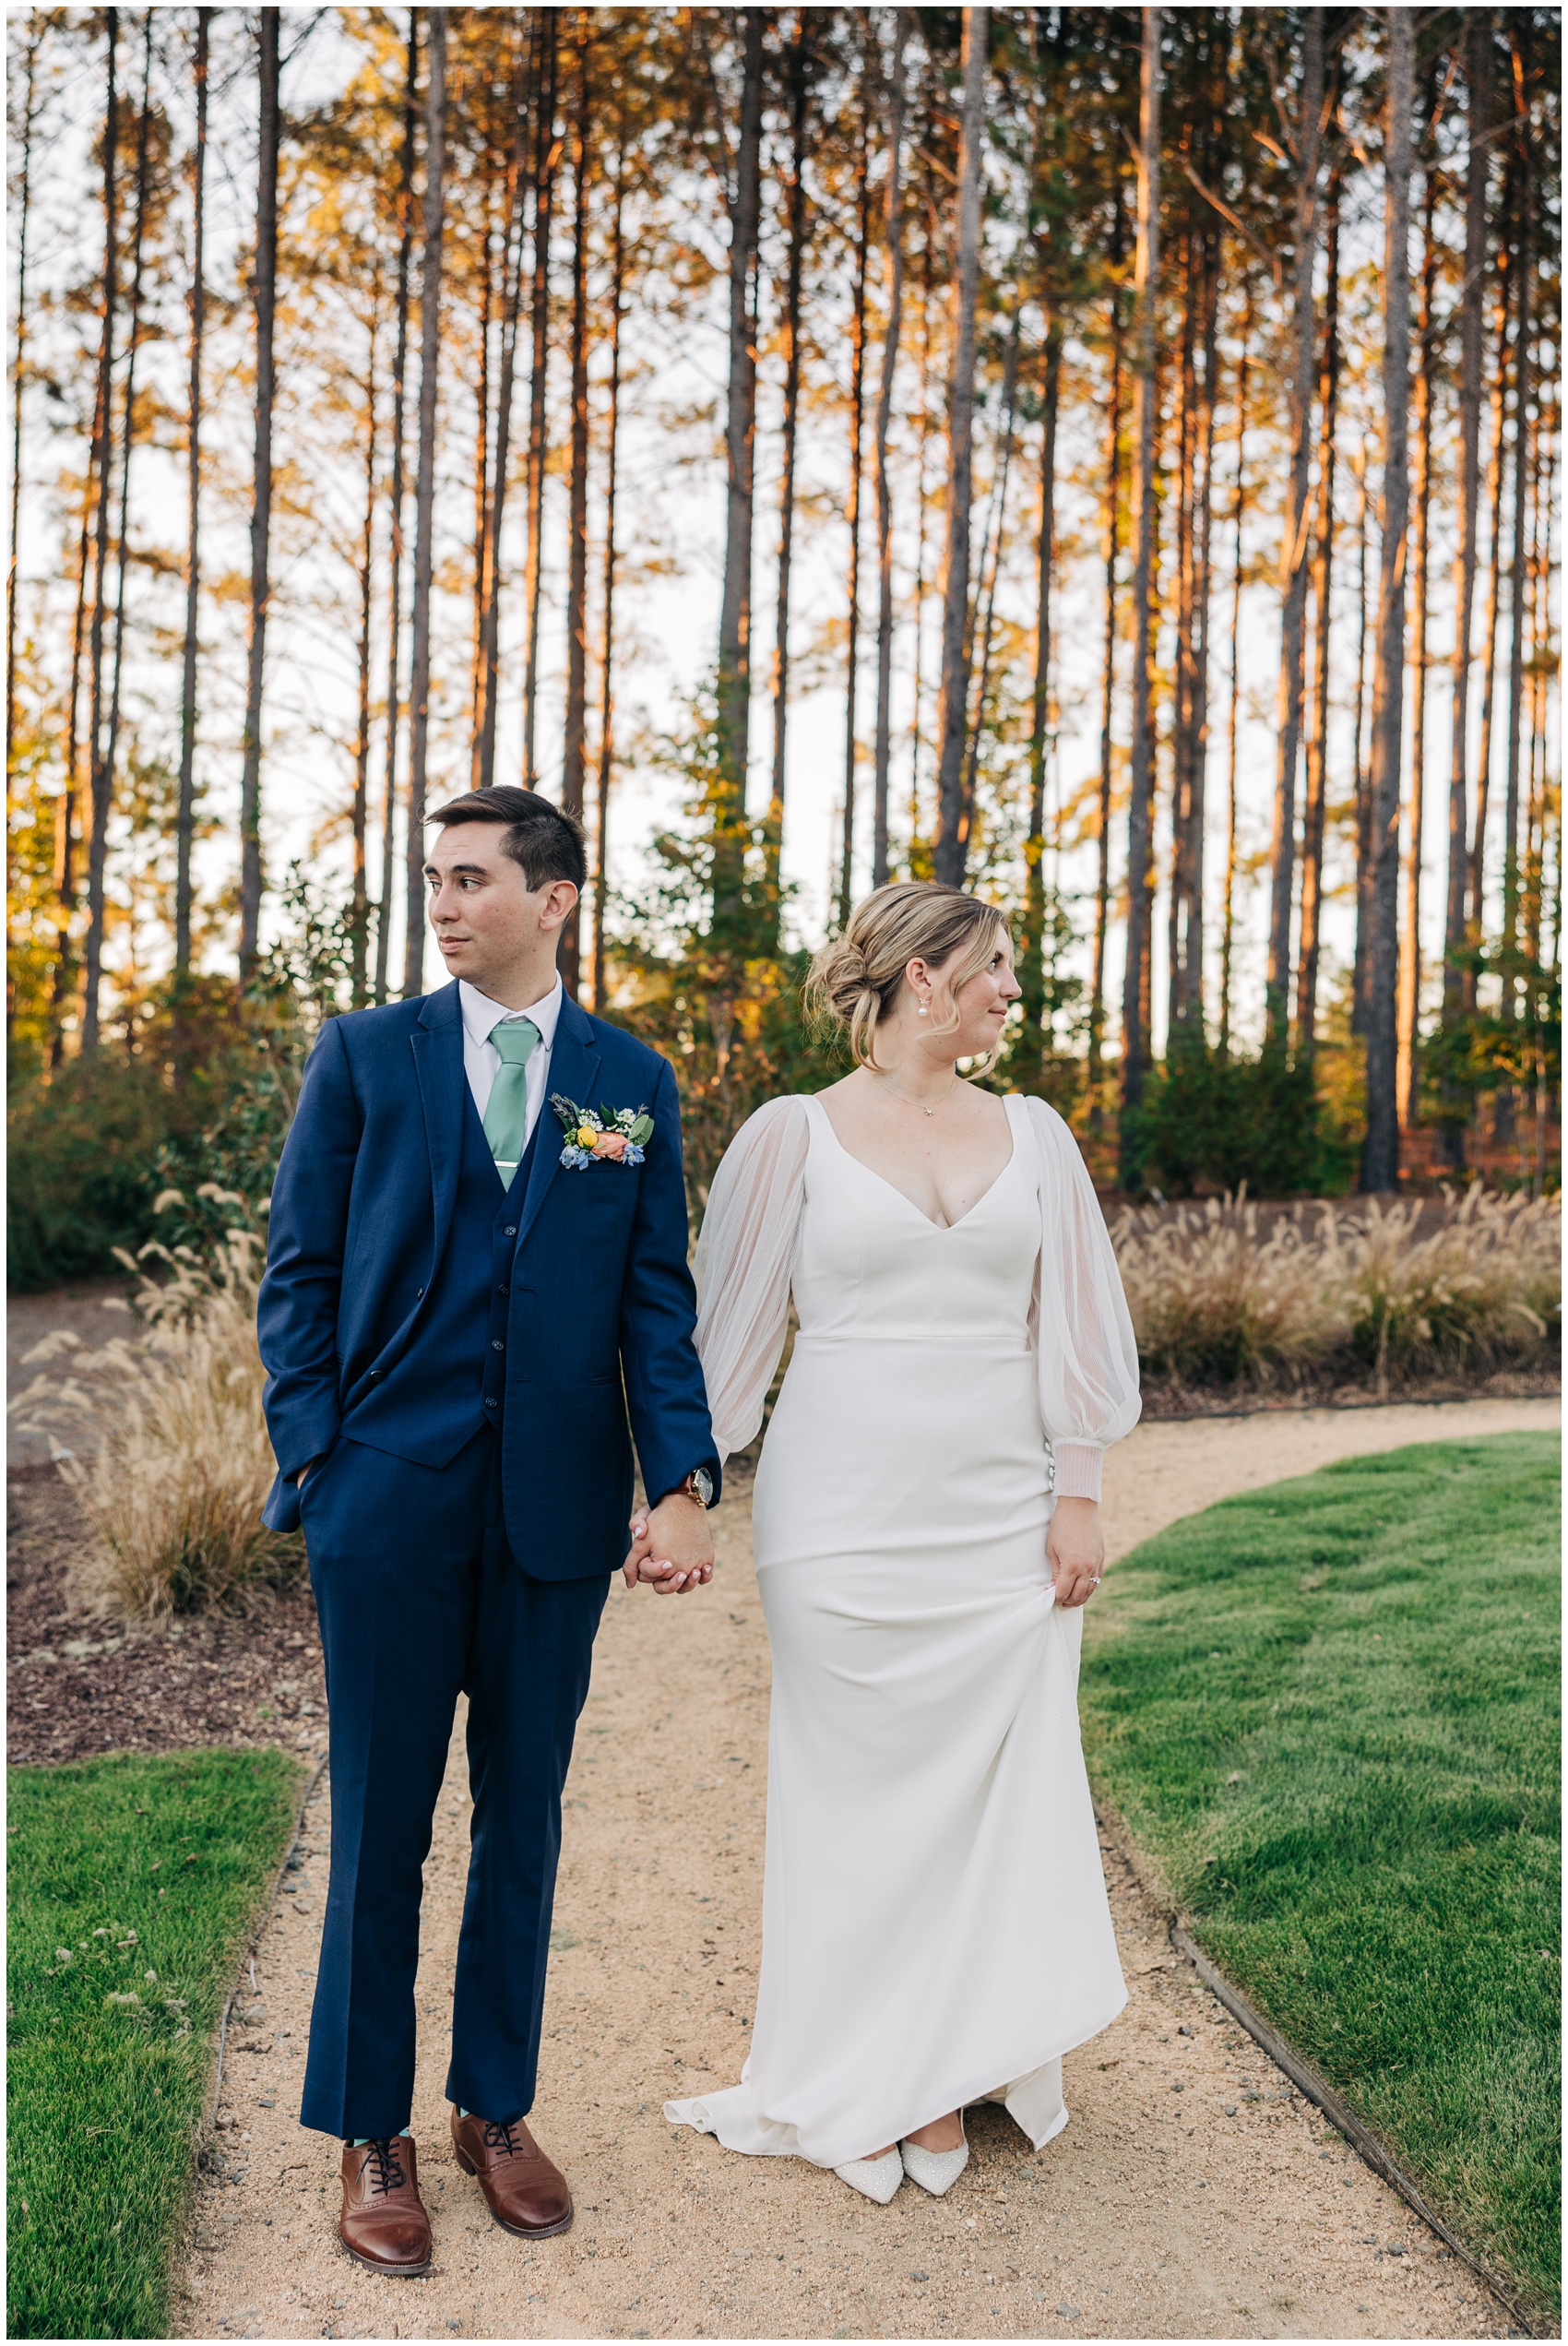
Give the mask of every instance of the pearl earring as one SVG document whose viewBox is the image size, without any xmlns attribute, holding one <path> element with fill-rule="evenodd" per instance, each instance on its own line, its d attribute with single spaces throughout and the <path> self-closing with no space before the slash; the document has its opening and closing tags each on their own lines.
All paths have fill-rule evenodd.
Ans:
<svg viewBox="0 0 1568 2346">
<path fill-rule="evenodd" d="M 924 1017 L 929 1015 L 929 1003 L 928 999 L 922 999 L 919 1005 L 918 1015 Z"/>
</svg>

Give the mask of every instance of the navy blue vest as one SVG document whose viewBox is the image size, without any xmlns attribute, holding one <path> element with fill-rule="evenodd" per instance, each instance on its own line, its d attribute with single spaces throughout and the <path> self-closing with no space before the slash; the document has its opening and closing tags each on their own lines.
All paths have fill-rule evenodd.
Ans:
<svg viewBox="0 0 1568 2346">
<path fill-rule="evenodd" d="M 504 1420 L 509 1283 L 523 1197 L 548 1108 L 543 1110 L 510 1187 L 504 1193 L 469 1086 L 464 1079 L 461 1157 L 453 1217 L 434 1285 L 404 1352 L 344 1418 L 342 1431 L 348 1438 L 436 1467 L 447 1465 L 482 1423 L 500 1428 Z"/>
</svg>

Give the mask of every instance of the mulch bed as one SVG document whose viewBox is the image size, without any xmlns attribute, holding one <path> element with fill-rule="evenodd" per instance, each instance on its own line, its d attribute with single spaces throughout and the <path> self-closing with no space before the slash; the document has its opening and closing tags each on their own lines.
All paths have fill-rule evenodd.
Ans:
<svg viewBox="0 0 1568 2346">
<path fill-rule="evenodd" d="M 325 1742 L 326 1698 L 314 1602 L 308 1585 L 259 1596 L 251 1614 L 201 1616 L 136 1628 L 86 1609 L 71 1591 L 71 1571 L 89 1534 L 77 1503 L 52 1464 L 11 1468 L 7 1474 L 7 1606 L 8 1757 L 14 1764 L 65 1761 L 111 1751 L 164 1751 L 196 1745 L 276 1744 L 298 1751 Z"/>
<path fill-rule="evenodd" d="M 1383 1394 L 1369 1381 L 1246 1387 L 1233 1385 L 1208 1388 L 1158 1380 L 1146 1375 L 1141 1383 L 1142 1420 L 1182 1420 L 1316 1409 L 1363 1409 L 1399 1404 L 1441 1404 L 1479 1400 L 1554 1398 L 1562 1394 L 1562 1374 L 1555 1356 L 1537 1369 L 1504 1369 L 1488 1377 L 1435 1377 L 1391 1387 Z"/>
</svg>

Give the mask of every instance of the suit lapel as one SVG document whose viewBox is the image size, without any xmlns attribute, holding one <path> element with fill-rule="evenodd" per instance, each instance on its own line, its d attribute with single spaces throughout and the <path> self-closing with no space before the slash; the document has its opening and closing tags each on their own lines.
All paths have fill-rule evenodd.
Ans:
<svg viewBox="0 0 1568 2346">
<path fill-rule="evenodd" d="M 600 1077 L 600 1058 L 589 1018 L 569 996 L 563 1000 L 552 1054 L 548 1082 L 519 1227 L 518 1245 L 522 1245 L 541 1207 L 559 1163 L 564 1137 L 550 1099 L 558 1094 L 584 1108 L 596 1105 Z"/>
<path fill-rule="evenodd" d="M 425 1127 L 433 1186 L 434 1233 L 433 1266 L 440 1263 L 456 1201 L 462 1141 L 464 1071 L 461 1015 L 456 980 L 428 998 L 420 1021 L 410 1037 Z"/>
</svg>

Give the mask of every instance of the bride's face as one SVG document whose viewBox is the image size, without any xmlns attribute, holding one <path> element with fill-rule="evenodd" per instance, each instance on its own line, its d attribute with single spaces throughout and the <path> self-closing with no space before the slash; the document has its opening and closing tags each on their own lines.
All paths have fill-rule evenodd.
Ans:
<svg viewBox="0 0 1568 2346">
<path fill-rule="evenodd" d="M 986 967 L 959 984 L 953 998 L 958 1013 L 958 1028 L 942 1038 L 944 1050 L 961 1059 L 986 1056 L 998 1047 L 1009 1007 L 1022 992 L 1012 967 L 1010 943 L 1004 932 L 999 932 L 992 959 Z M 960 958 L 957 954 L 930 972 L 933 990 L 938 998 L 945 992 L 944 977 Z"/>
</svg>

